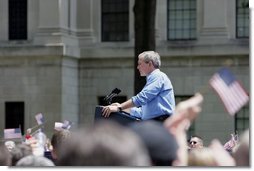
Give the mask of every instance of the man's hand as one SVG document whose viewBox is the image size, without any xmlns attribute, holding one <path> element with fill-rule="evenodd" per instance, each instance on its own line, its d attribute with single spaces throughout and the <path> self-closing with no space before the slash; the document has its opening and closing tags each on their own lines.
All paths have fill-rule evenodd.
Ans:
<svg viewBox="0 0 254 171">
<path fill-rule="evenodd" d="M 116 102 L 117 103 L 112 103 L 111 106 L 114 106 L 121 107 L 121 104 Z"/>
<path fill-rule="evenodd" d="M 168 128 L 176 126 L 183 120 L 187 119 L 189 121 L 190 125 L 191 123 L 197 116 L 200 113 L 201 109 L 201 105 L 203 101 L 203 97 L 199 92 L 192 97 L 186 100 L 179 103 L 176 107 L 174 114 L 168 119 L 164 122 L 164 125 Z"/>
<path fill-rule="evenodd" d="M 164 125 L 168 130 L 170 132 L 174 135 L 177 142 L 179 146 L 179 148 L 177 152 L 178 158 L 178 160 L 174 161 L 173 165 L 176 166 L 187 166 L 188 152 L 187 148 L 188 148 L 187 140 L 186 131 L 189 127 L 192 121 L 196 118 L 198 114 L 201 110 L 201 106 L 200 106 L 203 101 L 203 97 L 201 94 L 197 93 L 192 97 L 186 100 L 181 102 L 176 106 L 176 110 L 172 116 L 165 120 Z"/>
<path fill-rule="evenodd" d="M 223 146 L 219 141 L 220 140 L 214 139 L 211 143 L 209 147 L 212 151 L 214 156 L 215 161 L 216 159 L 217 166 L 235 166 L 236 164 L 234 158 L 225 150 Z"/>
<path fill-rule="evenodd" d="M 117 112 L 118 110 L 118 106 L 116 105 L 107 105 L 109 106 L 104 106 L 102 110 L 102 116 L 106 117 L 110 117 L 108 116 L 112 113 L 110 112 Z"/>
</svg>

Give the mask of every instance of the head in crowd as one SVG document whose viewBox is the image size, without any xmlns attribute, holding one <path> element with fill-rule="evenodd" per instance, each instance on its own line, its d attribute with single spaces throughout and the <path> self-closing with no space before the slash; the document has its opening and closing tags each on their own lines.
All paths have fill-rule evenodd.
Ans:
<svg viewBox="0 0 254 171">
<path fill-rule="evenodd" d="M 81 129 L 80 131 L 74 132 L 71 135 L 70 139 L 68 139 L 66 143 L 63 144 L 60 151 L 57 165 L 62 166 L 150 166 L 150 159 L 147 151 L 142 142 L 137 135 L 130 130 L 112 121 L 106 120 L 108 121 L 101 121 L 97 122 L 94 126 Z"/>
<path fill-rule="evenodd" d="M 5 144 L 0 143 L 0 166 L 11 166 L 11 155 L 9 151 L 5 145 Z"/>
<path fill-rule="evenodd" d="M 249 161 L 250 163 L 250 157 L 249 150 L 250 152 L 249 143 L 249 130 L 247 130 L 240 136 L 240 140 L 239 143 L 233 150 L 232 155 L 235 160 L 236 164 L 236 166 L 250 166 Z"/>
<path fill-rule="evenodd" d="M 138 123 L 134 123 L 130 125 L 130 129 L 132 130 L 139 135 L 145 144 L 149 152 L 150 158 L 151 156 L 152 164 L 155 166 L 171 166 L 173 162 L 173 161 L 177 159 L 177 155 L 178 145 L 176 141 L 174 136 L 159 122 L 154 121 L 150 120 L 151 121 L 145 121 Z"/>
<path fill-rule="evenodd" d="M 217 166 L 216 162 L 214 158 L 214 156 L 211 149 L 209 148 L 205 147 L 203 148 L 197 148 L 190 151 L 188 157 L 188 166 Z"/>
<path fill-rule="evenodd" d="M 18 161 L 22 158 L 29 155 L 32 155 L 33 153 L 31 146 L 30 146 L 26 144 L 17 144 L 14 149 L 10 152 L 12 156 L 12 166 L 15 166 Z"/>
<path fill-rule="evenodd" d="M 6 140 L 5 145 L 10 152 L 13 148 L 15 148 L 16 145 L 14 141 L 7 141 Z"/>
<path fill-rule="evenodd" d="M 193 137 L 192 135 L 189 141 L 189 145 L 190 149 L 201 148 L 203 148 L 203 140 L 200 136 L 194 135 Z"/>
<path fill-rule="evenodd" d="M 70 136 L 70 131 L 68 130 L 62 129 L 64 130 L 55 131 L 53 135 L 52 136 L 51 141 L 52 149 L 51 154 L 53 159 L 56 160 L 57 160 L 61 144 L 67 140 Z"/>
<path fill-rule="evenodd" d="M 33 167 L 48 166 L 55 166 L 53 162 L 47 158 L 42 156 L 28 155 L 30 156 L 26 156 L 21 159 L 17 162 L 16 166 L 22 166 Z"/>
</svg>

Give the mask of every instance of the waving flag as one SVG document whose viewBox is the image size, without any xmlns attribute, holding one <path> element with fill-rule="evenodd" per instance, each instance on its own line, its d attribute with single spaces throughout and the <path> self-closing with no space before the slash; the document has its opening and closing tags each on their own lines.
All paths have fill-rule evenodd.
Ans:
<svg viewBox="0 0 254 171">
<path fill-rule="evenodd" d="M 224 144 L 224 149 L 230 151 L 237 145 L 238 141 L 238 135 L 231 134 L 231 139 Z"/>
<path fill-rule="evenodd" d="M 54 126 L 55 130 L 59 130 L 68 129 L 66 130 L 70 129 L 70 128 L 72 124 L 72 122 L 66 120 L 62 123 L 63 122 L 55 122 L 55 128 Z"/>
<path fill-rule="evenodd" d="M 39 113 L 35 115 L 35 118 L 38 124 L 39 125 L 44 124 L 44 118 L 42 113 Z"/>
<path fill-rule="evenodd" d="M 61 122 L 55 122 L 54 129 L 59 131 L 63 129 L 62 126 L 63 128 L 63 123 Z"/>
<path fill-rule="evenodd" d="M 72 122 L 67 120 L 65 120 L 62 127 L 65 129 L 70 129 L 70 128 L 72 124 Z"/>
<path fill-rule="evenodd" d="M 246 92 L 240 84 L 236 79 L 234 75 L 230 72 L 230 70 L 226 68 L 223 68 L 213 75 L 209 82 L 210 84 L 220 97 L 227 111 L 230 115 L 234 115 L 237 112 L 249 101 L 249 97 Z"/>
<path fill-rule="evenodd" d="M 19 128 L 12 128 L 10 129 L 4 129 L 4 139 L 9 139 L 22 138 L 21 129 Z"/>
</svg>

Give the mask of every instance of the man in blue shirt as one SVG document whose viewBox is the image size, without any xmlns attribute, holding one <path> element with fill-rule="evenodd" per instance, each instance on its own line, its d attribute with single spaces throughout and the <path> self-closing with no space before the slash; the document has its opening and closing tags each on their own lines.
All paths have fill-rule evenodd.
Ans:
<svg viewBox="0 0 254 171">
<path fill-rule="evenodd" d="M 135 96 L 125 102 L 121 103 L 114 103 L 108 106 L 103 107 L 102 114 L 105 118 L 109 116 L 111 112 L 118 112 L 123 110 L 131 115 L 139 118 L 142 120 L 157 119 L 163 121 L 167 117 L 173 114 L 175 107 L 175 103 L 174 92 L 173 87 L 170 80 L 166 74 L 160 71 L 159 67 L 161 66 L 160 56 L 157 52 L 151 51 L 146 51 L 138 55 L 138 64 L 137 68 L 139 71 L 141 76 L 146 76 L 146 84 L 142 90 Z"/>
</svg>

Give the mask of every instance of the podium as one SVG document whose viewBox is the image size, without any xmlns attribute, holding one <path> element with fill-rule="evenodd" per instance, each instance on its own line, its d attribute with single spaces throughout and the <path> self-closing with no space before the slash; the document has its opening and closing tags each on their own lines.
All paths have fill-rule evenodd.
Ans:
<svg viewBox="0 0 254 171">
<path fill-rule="evenodd" d="M 94 121 L 96 122 L 100 120 L 112 120 L 119 123 L 120 124 L 125 126 L 129 124 L 129 123 L 136 122 L 140 121 L 140 119 L 130 115 L 127 113 L 123 111 L 119 112 L 112 112 L 109 117 L 103 117 L 102 114 L 102 108 L 104 107 L 100 106 L 97 106 L 95 109 L 95 116 Z"/>
</svg>

